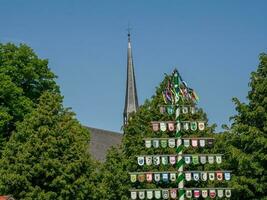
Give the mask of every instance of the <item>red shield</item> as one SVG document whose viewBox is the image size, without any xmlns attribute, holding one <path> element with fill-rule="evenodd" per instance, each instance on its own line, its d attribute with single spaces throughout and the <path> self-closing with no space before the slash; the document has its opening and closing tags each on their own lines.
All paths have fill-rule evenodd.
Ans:
<svg viewBox="0 0 267 200">
<path fill-rule="evenodd" d="M 175 130 L 175 126 L 174 122 L 168 122 L 168 130 L 170 131 L 174 131 Z"/>
<path fill-rule="evenodd" d="M 198 190 L 194 190 L 194 196 L 195 198 L 199 198 L 200 196 L 200 191 Z"/>
<path fill-rule="evenodd" d="M 210 192 L 209 193 L 211 198 L 215 198 L 216 196 L 216 191 L 214 190 L 210 190 Z"/>
</svg>

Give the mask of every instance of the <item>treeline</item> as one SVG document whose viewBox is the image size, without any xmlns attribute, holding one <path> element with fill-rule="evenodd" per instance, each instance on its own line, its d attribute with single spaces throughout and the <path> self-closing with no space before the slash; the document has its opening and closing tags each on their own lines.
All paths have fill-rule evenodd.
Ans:
<svg viewBox="0 0 267 200">
<path fill-rule="evenodd" d="M 160 149 L 156 151 L 145 149 L 143 138 L 155 136 L 150 126 L 150 121 L 164 120 L 164 116 L 158 112 L 158 105 L 163 104 L 162 91 L 167 83 L 166 77 L 156 89 L 155 95 L 141 106 L 137 113 L 133 115 L 130 122 L 124 129 L 124 137 L 120 147 L 110 149 L 105 163 L 100 164 L 92 158 L 88 151 L 90 138 L 90 133 L 79 122 L 72 111 L 62 105 L 63 98 L 56 82 L 56 75 L 49 69 L 47 60 L 41 59 L 27 45 L 0 44 L 0 194 L 11 195 L 17 199 L 44 199 L 51 200 L 60 199 L 64 200 L 71 199 L 102 199 L 110 200 L 129 199 L 129 190 L 132 186 L 128 172 L 138 171 L 136 155 L 154 153 L 161 153 Z M 225 127 L 225 131 L 219 134 L 214 134 L 215 125 L 210 123 L 204 132 L 195 131 L 194 136 L 210 136 L 215 137 L 215 145 L 212 151 L 224 154 L 224 161 L 219 167 L 231 170 L 233 175 L 231 180 L 224 185 L 233 188 L 231 199 L 267 199 L 267 81 L 267 54 L 260 54 L 258 69 L 251 73 L 251 78 L 249 83 L 250 89 L 247 96 L 248 102 L 243 104 L 236 98 L 232 99 L 236 106 L 237 114 L 231 118 L 232 122 L 231 127 Z M 208 121 L 207 114 L 200 108 L 197 113 L 198 119 Z M 154 184 L 141 183 L 135 187 L 155 188 Z M 213 166 L 206 165 L 208 170 Z"/>
</svg>

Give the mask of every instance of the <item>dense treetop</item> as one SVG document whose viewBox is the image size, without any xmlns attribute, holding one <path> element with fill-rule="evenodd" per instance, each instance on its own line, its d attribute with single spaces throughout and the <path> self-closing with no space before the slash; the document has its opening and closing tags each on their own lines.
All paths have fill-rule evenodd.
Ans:
<svg viewBox="0 0 267 200">
<path fill-rule="evenodd" d="M 65 199 L 93 199 L 95 190 L 95 166 L 88 151 L 89 135 L 88 130 L 80 125 L 74 117 L 73 113 L 62 107 L 62 98 L 57 94 L 45 92 L 41 97 L 38 106 L 31 113 L 27 114 L 24 120 L 18 124 L 17 129 L 13 134 L 3 150 L 3 155 L 0 161 L 0 194 L 11 194 L 18 199 Z"/>
<path fill-rule="evenodd" d="M 233 117 L 233 124 L 230 130 L 221 136 L 222 147 L 226 150 L 226 154 L 229 155 L 228 165 L 232 169 L 235 176 L 231 186 L 236 189 L 235 198 L 246 199 L 267 199 L 267 174 L 266 170 L 267 162 L 267 54 L 261 54 L 259 65 L 256 71 L 251 73 L 251 77 L 249 85 L 251 89 L 248 93 L 248 103 L 242 103 L 236 98 L 233 99 L 236 105 L 237 114 Z"/>
<path fill-rule="evenodd" d="M 59 88 L 56 84 L 55 80 L 56 76 L 51 71 L 48 67 L 48 61 L 38 58 L 31 48 L 23 44 L 19 46 L 12 44 L 0 44 L 0 118 L 0 149 L 3 145 L 1 141 L 8 139 L 16 126 L 16 122 L 22 121 L 26 113 L 29 113 L 36 104 L 39 98 L 44 91 L 59 92 Z"/>
</svg>

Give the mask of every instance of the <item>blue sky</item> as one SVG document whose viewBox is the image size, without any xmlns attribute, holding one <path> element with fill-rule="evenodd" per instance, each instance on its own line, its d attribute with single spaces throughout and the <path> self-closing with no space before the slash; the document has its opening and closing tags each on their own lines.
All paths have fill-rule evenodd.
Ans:
<svg viewBox="0 0 267 200">
<path fill-rule="evenodd" d="M 229 124 L 229 117 L 235 113 L 232 97 L 237 97 L 244 101 L 248 90 L 249 73 L 257 68 L 259 53 L 267 51 L 267 11 L 267 1 L 263 0 L 252 1 L 238 0 L 229 0 L 219 1 L 209 0 L 201 1 L 183 0 L 160 0 L 94 0 L 57 1 L 49 0 L 44 1 L 28 0 L 0 0 L 0 16 L 1 20 L 0 37 L 0 42 L 25 43 L 32 47 L 41 58 L 48 58 L 50 67 L 58 76 L 58 83 L 65 98 L 64 105 L 73 108 L 78 118 L 84 125 L 116 131 L 120 131 L 124 104 L 126 73 L 126 61 L 127 39 L 126 29 L 129 21 L 133 28 L 132 33 L 132 44 L 139 100 L 141 104 L 153 95 L 156 87 L 163 78 L 164 73 L 171 73 L 175 67 L 179 70 L 188 85 L 196 90 L 200 97 L 199 105 L 207 112 L 210 122 L 218 125 Z"/>
</svg>

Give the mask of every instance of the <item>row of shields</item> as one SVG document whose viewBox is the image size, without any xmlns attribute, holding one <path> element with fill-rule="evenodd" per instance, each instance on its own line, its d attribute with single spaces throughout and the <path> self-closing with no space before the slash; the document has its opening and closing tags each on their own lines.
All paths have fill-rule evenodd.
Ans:
<svg viewBox="0 0 267 200">
<path fill-rule="evenodd" d="M 186 154 L 178 155 L 178 157 L 175 153 L 174 155 L 151 155 L 137 156 L 137 162 L 139 166 L 143 166 L 145 165 L 149 166 L 152 165 L 157 166 L 161 164 L 164 165 L 169 165 L 167 164 L 174 165 L 178 162 L 179 155 L 180 157 L 181 155 L 183 159 L 186 164 L 192 164 L 196 165 L 201 164 L 207 164 L 205 163 L 214 164 L 214 163 L 221 164 L 222 162 L 222 154 Z"/>
<path fill-rule="evenodd" d="M 195 131 L 199 130 L 200 131 L 204 131 L 205 129 L 205 122 L 203 121 L 153 121 L 151 122 L 152 126 L 152 130 L 155 132 L 162 131 L 162 132 L 171 131 L 169 132 L 178 131 L 187 131 L 192 130 L 190 131 Z"/>
<path fill-rule="evenodd" d="M 177 199 L 179 194 L 179 189 L 175 188 L 171 188 L 173 189 L 149 189 L 131 190 L 131 198 L 132 200 L 141 199 L 154 199 L 152 198 L 159 199 Z M 185 193 L 185 197 L 188 198 L 198 198 L 202 197 L 205 198 L 209 197 L 213 199 L 217 197 L 222 198 L 227 197 L 225 198 L 230 198 L 231 196 L 231 189 L 227 188 L 186 188 L 184 189 Z"/>
<path fill-rule="evenodd" d="M 146 138 L 144 139 L 145 143 L 145 147 L 148 148 L 152 148 L 150 147 L 157 148 L 168 148 L 166 147 L 172 148 L 179 147 L 181 144 L 182 143 L 184 147 L 188 148 L 188 147 L 192 146 L 193 147 L 205 147 L 206 145 L 210 147 L 213 146 L 214 140 L 214 138 L 183 138 L 179 139 L 175 138 Z"/>
<path fill-rule="evenodd" d="M 170 171 L 172 172 L 142 172 L 130 173 L 130 179 L 132 183 L 140 182 L 141 183 L 146 182 L 150 183 L 154 181 L 155 182 L 161 182 L 165 183 L 172 182 L 176 182 L 176 181 L 178 177 L 178 172 Z M 183 171 L 184 176 L 186 181 L 206 181 L 211 180 L 209 181 L 214 181 L 216 180 L 221 181 L 225 180 L 228 181 L 231 179 L 231 175 L 230 171 Z"/>
</svg>

